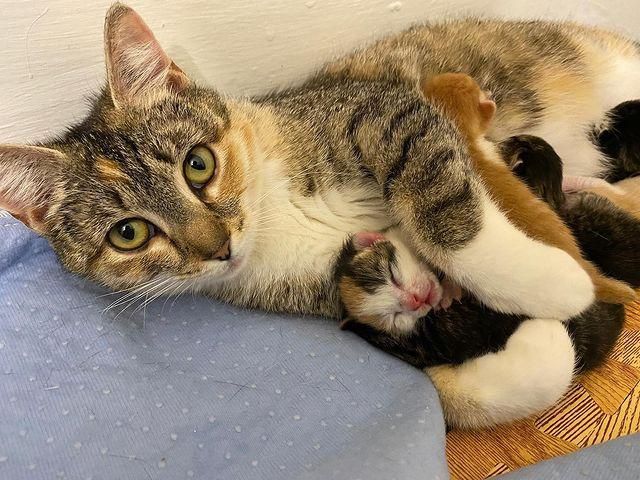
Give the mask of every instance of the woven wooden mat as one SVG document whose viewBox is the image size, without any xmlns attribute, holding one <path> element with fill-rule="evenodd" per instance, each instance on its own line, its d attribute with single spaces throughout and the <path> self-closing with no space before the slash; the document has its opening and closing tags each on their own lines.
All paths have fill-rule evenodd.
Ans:
<svg viewBox="0 0 640 480">
<path fill-rule="evenodd" d="M 538 416 L 498 428 L 474 432 L 452 431 L 447 434 L 447 457 L 453 480 L 479 480 L 502 474 L 539 461 L 568 453 L 612 439 L 640 431 L 640 304 L 635 304 L 627 307 L 627 316 L 624 329 L 609 360 L 600 368 L 584 375 L 556 405 Z"/>
</svg>

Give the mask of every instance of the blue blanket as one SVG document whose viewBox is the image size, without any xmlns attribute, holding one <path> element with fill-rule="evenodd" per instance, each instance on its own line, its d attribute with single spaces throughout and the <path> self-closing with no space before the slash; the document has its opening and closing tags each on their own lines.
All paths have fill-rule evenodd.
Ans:
<svg viewBox="0 0 640 480">
<path fill-rule="evenodd" d="M 160 300 L 142 309 L 107 306 L 120 298 L 63 271 L 47 244 L 6 214 L 0 219 L 0 479 L 172 479 L 191 478 L 222 479 L 447 479 L 444 451 L 444 427 L 436 393 L 423 373 L 373 348 L 351 334 L 339 330 L 333 321 L 243 311 L 188 294 L 177 299 Z"/>
</svg>

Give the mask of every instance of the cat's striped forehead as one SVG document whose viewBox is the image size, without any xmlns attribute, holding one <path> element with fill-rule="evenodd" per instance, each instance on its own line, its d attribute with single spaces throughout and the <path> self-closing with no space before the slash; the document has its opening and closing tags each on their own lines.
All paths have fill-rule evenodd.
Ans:
<svg viewBox="0 0 640 480">
<path fill-rule="evenodd" d="M 170 180 L 175 176 L 176 166 L 182 163 L 188 151 L 197 144 L 215 144 L 223 138 L 230 125 L 229 112 L 220 98 L 213 92 L 199 92 L 168 95 L 131 108 L 115 109 L 109 101 L 108 95 L 104 94 L 86 120 L 73 128 L 55 146 L 67 154 L 75 168 L 76 177 L 68 177 L 69 183 L 77 182 L 77 175 L 90 178 L 92 187 L 101 186 L 96 195 L 108 191 L 121 198 L 123 204 L 137 199 L 158 197 L 166 201 L 160 203 L 169 210 L 177 205 Z"/>
</svg>

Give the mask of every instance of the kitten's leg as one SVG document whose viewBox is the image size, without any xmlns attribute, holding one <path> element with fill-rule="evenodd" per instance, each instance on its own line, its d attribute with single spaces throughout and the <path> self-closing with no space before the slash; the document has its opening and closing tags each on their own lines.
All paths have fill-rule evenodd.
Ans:
<svg viewBox="0 0 640 480">
<path fill-rule="evenodd" d="M 516 420 L 541 411 L 552 405 L 566 392 L 572 381 L 575 362 L 575 354 L 571 339 L 563 324 L 553 320 L 534 319 L 525 321 L 508 340 L 504 350 L 473 359 L 456 366 L 446 365 L 428 368 L 424 371 L 430 376 L 440 396 L 447 424 L 459 428 L 481 428 Z"/>
</svg>

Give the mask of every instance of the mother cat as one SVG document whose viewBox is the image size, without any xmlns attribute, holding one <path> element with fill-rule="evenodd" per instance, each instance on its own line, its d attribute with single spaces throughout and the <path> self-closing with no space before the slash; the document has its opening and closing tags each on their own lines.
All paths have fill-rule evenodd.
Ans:
<svg viewBox="0 0 640 480">
<path fill-rule="evenodd" d="M 96 100 L 88 118 L 59 138 L 37 146 L 0 146 L 0 204 L 49 240 L 66 268 L 115 288 L 137 287 L 136 292 L 151 296 L 168 293 L 184 285 L 236 304 L 264 309 L 338 316 L 339 304 L 331 274 L 335 256 L 349 232 L 379 230 L 398 222 L 418 251 L 481 300 L 497 310 L 537 317 L 565 319 L 579 313 L 593 302 L 593 286 L 584 271 L 566 253 L 532 240 L 513 227 L 493 204 L 470 165 L 465 142 L 453 124 L 423 98 L 418 87 L 423 75 L 454 71 L 467 72 L 493 93 L 499 112 L 491 136 L 495 141 L 520 132 L 545 137 L 566 161 L 566 172 L 573 175 L 624 175 L 638 170 L 633 153 L 625 150 L 608 157 L 594 144 L 615 130 L 608 112 L 624 100 L 640 98 L 640 50 L 636 44 L 611 33 L 567 24 L 464 21 L 412 28 L 332 63 L 300 86 L 251 100 L 226 99 L 210 89 L 196 87 L 165 53 L 143 21 L 132 9 L 117 3 L 107 13 L 105 39 L 108 86 Z"/>
</svg>

